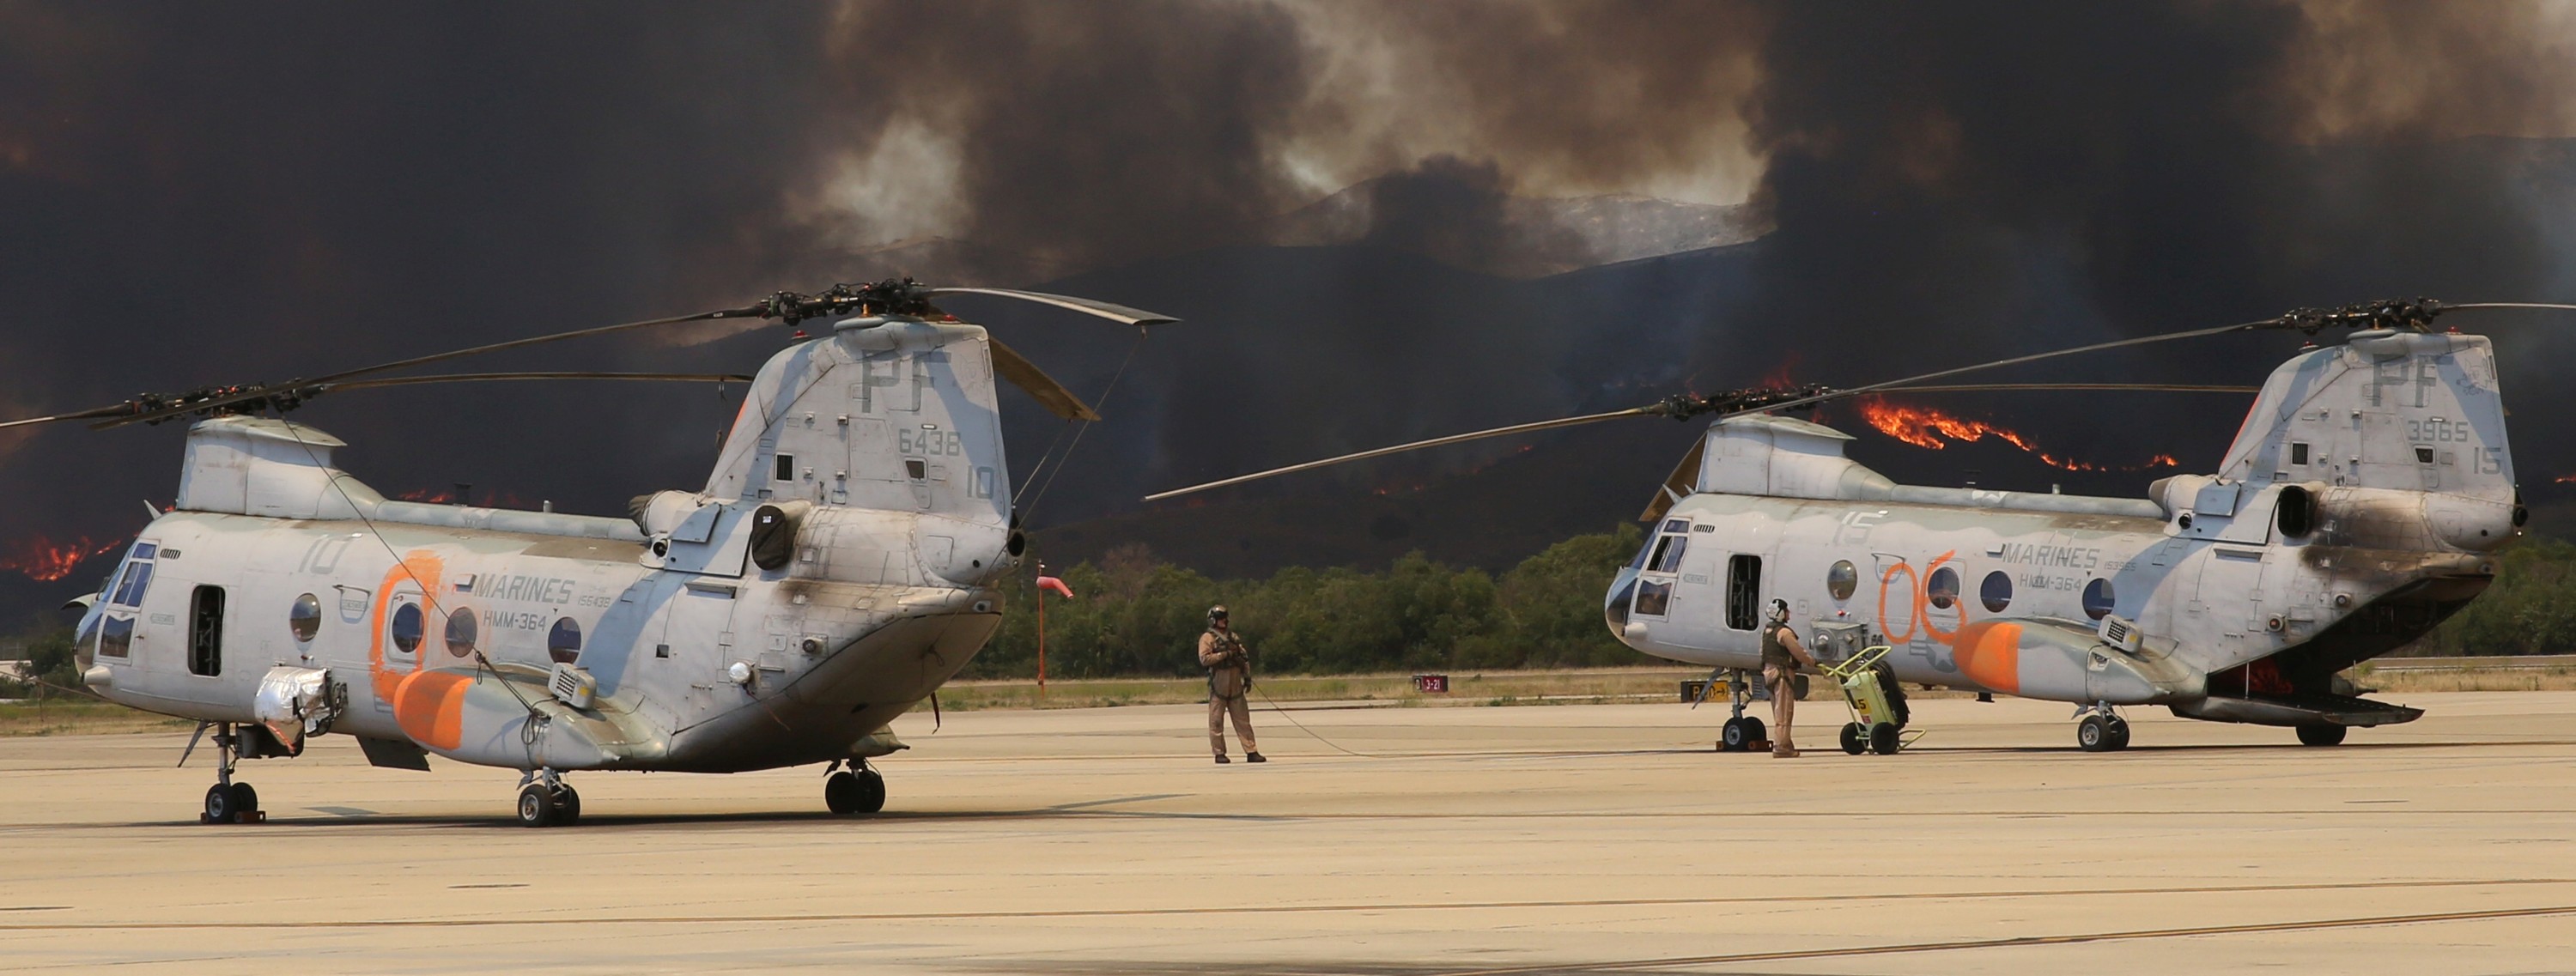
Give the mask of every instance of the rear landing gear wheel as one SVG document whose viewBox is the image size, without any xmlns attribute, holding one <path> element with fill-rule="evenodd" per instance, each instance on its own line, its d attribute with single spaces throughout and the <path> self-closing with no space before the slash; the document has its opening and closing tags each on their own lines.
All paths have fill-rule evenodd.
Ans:
<svg viewBox="0 0 2576 976">
<path fill-rule="evenodd" d="M 1840 734 L 1840 745 L 1847 754 L 1859 755 L 1868 749 L 1867 734 L 1863 725 L 1857 722 L 1848 722 L 1842 728 Z"/>
<path fill-rule="evenodd" d="M 2296 730 L 2299 741 L 2306 746 L 2333 746 L 2343 742 L 2348 731 L 2347 726 L 2325 724 L 2299 725 Z"/>
<path fill-rule="evenodd" d="M 2108 718 L 2108 731 L 2110 735 L 2108 749 L 2114 751 L 2126 749 L 2130 741 L 2130 726 L 2125 720 L 2116 716 Z"/>
<path fill-rule="evenodd" d="M 1766 725 L 1761 719 L 1750 716 L 1746 716 L 1741 719 L 1747 749 L 1752 748 L 1754 743 L 1768 742 Z"/>
<path fill-rule="evenodd" d="M 1724 723 L 1721 734 L 1720 751 L 1729 752 L 1740 752 L 1747 751 L 1749 744 L 1756 737 L 1750 734 L 1745 726 L 1748 720 L 1743 718 L 1731 718 Z"/>
<path fill-rule="evenodd" d="M 1868 735 L 1870 749 L 1880 755 L 1893 755 L 1898 751 L 1900 744 L 1898 727 L 1890 723 L 1878 723 L 1870 727 Z"/>
<path fill-rule="evenodd" d="M 847 815 L 857 812 L 863 788 L 854 774 L 845 771 L 833 773 L 827 777 L 824 787 L 824 796 L 827 808 L 834 814 Z"/>
<path fill-rule="evenodd" d="M 861 790 L 855 812 L 872 814 L 882 811 L 887 798 L 887 789 L 882 775 L 872 769 L 862 768 L 856 775 Z"/>
<path fill-rule="evenodd" d="M 532 827 L 550 826 L 557 822 L 558 808 L 554 793 L 545 783 L 531 783 L 521 789 L 518 796 L 516 810 L 518 820 L 523 826 Z"/>
<path fill-rule="evenodd" d="M 562 784 L 556 790 L 553 799 L 556 809 L 554 823 L 558 825 L 570 825 L 576 823 L 581 815 L 581 800 L 577 790 L 568 784 Z"/>
<path fill-rule="evenodd" d="M 2077 734 L 2078 745 L 2082 751 L 2093 752 L 2109 751 L 2118 747 L 2112 744 L 2115 740 L 2111 728 L 2111 719 L 2098 713 L 2085 716 L 2078 725 Z"/>
</svg>

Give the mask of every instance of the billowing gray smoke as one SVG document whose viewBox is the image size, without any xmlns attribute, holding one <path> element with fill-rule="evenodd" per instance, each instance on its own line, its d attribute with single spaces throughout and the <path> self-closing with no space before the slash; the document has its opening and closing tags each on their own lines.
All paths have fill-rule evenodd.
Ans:
<svg viewBox="0 0 2576 976">
<path fill-rule="evenodd" d="M 479 7 L 258 9 L 20 4 L 0 7 L 0 406 L 12 416 L 107 402 L 138 391 L 309 374 L 453 345 L 737 302 L 770 291 L 903 272 L 1081 291 L 1187 317 L 1127 360 L 1129 337 L 1093 323 L 961 301 L 1087 396 L 1122 375 L 1108 412 L 1050 494 L 1042 524 L 1128 509 L 1143 491 L 1390 441 L 1747 383 L 1793 359 L 1802 379 L 1856 383 L 1921 366 L 2386 295 L 2564 298 L 2576 293 L 2570 60 L 2545 48 L 2570 25 L 2548 7 L 2238 4 L 1846 6 L 1625 3 L 1362 4 L 1318 1 L 1092 4 L 852 3 L 836 7 Z M 603 512 L 647 488 L 696 485 L 732 404 L 703 389 L 540 387 L 415 389 L 321 401 L 301 416 L 355 442 L 346 461 L 388 492 L 449 486 Z M 97 435 L 62 428 L 0 442 L 0 539 L 122 536 L 173 486 L 179 433 L 172 427 Z M 1757 245 L 1520 280 L 1465 269 L 1582 265 L 1589 238 L 1511 221 L 1513 200 L 1629 192 L 1724 202 L 1748 193 L 1774 230 Z M 2234 426 L 2233 406 L 2184 406 L 2148 422 L 2147 403 L 1952 401 L 2119 462 L 2166 450 L 2199 464 Z M 472 367 L 750 368 L 787 336 L 770 330 L 558 347 Z M 2250 381 L 2288 342 L 2265 339 L 2066 364 L 2049 375 Z M 1569 477 L 1650 485 L 1679 447 L 1663 428 L 1639 433 L 1632 466 L 1521 474 L 1524 505 L 1542 506 Z M 1501 457 L 1504 445 L 1369 467 L 1269 489 L 1407 485 Z M 1367 180 L 1364 229 L 1323 246 L 1295 231 L 1318 198 Z M 2571 466 L 2550 410 L 2516 415 L 2526 484 Z M 1894 448 L 1869 460 L 1919 480 L 1956 481 L 1955 457 Z M 1056 431 L 1026 409 L 1011 429 L 1023 473 Z M 2516 332 L 2510 361 L 2543 363 L 2559 343 Z"/>
</svg>

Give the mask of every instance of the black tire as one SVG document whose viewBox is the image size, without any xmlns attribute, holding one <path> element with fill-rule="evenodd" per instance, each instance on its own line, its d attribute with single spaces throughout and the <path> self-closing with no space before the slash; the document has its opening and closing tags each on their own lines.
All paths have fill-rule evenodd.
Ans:
<svg viewBox="0 0 2576 976">
<path fill-rule="evenodd" d="M 827 808 L 834 814 L 847 815 L 857 812 L 864 789 L 855 775 L 845 770 L 828 775 L 824 785 L 824 797 Z"/>
<path fill-rule="evenodd" d="M 1840 745 L 1847 754 L 1854 755 L 1862 754 L 1868 747 L 1867 734 L 1863 726 L 1857 722 L 1848 722 L 1840 730 Z"/>
<path fill-rule="evenodd" d="M 880 812 L 883 808 L 887 798 L 887 790 L 883 777 L 873 769 L 863 769 L 858 772 L 856 777 L 861 788 L 855 812 L 869 814 Z"/>
<path fill-rule="evenodd" d="M 236 822 L 248 822 L 250 818 L 256 816 L 260 809 L 258 794 L 252 786 L 245 782 L 235 782 L 232 786 L 235 812 L 234 817 Z"/>
<path fill-rule="evenodd" d="M 2109 720 L 2097 713 L 2085 716 L 2079 724 L 2077 732 L 2077 742 L 2081 751 L 2094 752 L 2107 751 L 2115 747 L 2111 745 L 2112 737 Z"/>
<path fill-rule="evenodd" d="M 576 789 L 567 784 L 559 786 L 554 798 L 556 806 L 555 821 L 557 825 L 571 825 L 578 822 L 581 815 L 581 799 Z"/>
<path fill-rule="evenodd" d="M 2114 716 L 2108 720 L 2110 738 L 2108 748 L 2112 751 L 2124 750 L 2130 744 L 2130 726 L 2124 719 Z"/>
<path fill-rule="evenodd" d="M 1900 744 L 1898 727 L 1892 724 L 1881 722 L 1870 727 L 1868 735 L 1870 749 L 1880 755 L 1893 755 L 1898 751 Z"/>
<path fill-rule="evenodd" d="M 1749 749 L 1753 743 L 1764 742 L 1768 741 L 1766 724 L 1760 719 L 1752 716 L 1746 716 L 1741 719 L 1745 733 L 1745 740 Z"/>
<path fill-rule="evenodd" d="M 205 796 L 201 822 L 209 824 L 226 824 L 233 823 L 239 811 L 237 795 L 228 785 L 218 784 L 210 787 Z"/>
<path fill-rule="evenodd" d="M 1809 696 L 1810 683 L 1809 676 L 1803 673 L 1797 673 L 1792 675 L 1790 680 L 1795 700 L 1805 701 Z"/>
<path fill-rule="evenodd" d="M 2328 724 L 2299 725 L 2296 730 L 2299 741 L 2304 745 L 2321 747 L 2338 745 L 2344 741 L 2348 731 L 2347 726 Z"/>
<path fill-rule="evenodd" d="M 517 820 L 525 827 L 545 827 L 556 823 L 557 807 L 553 792 L 541 783 L 531 783 L 519 792 L 516 807 Z"/>
<path fill-rule="evenodd" d="M 1723 725 L 1718 749 L 1723 752 L 1741 752 L 1746 751 L 1751 740 L 1744 727 L 1744 720 L 1740 718 L 1730 718 Z"/>
</svg>

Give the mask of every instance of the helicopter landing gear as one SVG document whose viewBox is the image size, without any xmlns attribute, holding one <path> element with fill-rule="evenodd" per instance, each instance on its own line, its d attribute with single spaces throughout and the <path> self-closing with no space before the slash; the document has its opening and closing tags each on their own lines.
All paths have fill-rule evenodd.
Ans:
<svg viewBox="0 0 2576 976">
<path fill-rule="evenodd" d="M 199 730 L 201 736 L 209 725 L 214 728 L 218 759 L 218 782 L 207 791 L 200 819 L 201 824 L 246 824 L 263 822 L 266 814 L 260 809 L 256 791 L 249 783 L 234 781 L 233 776 L 240 753 L 240 742 L 231 723 L 201 723 Z"/>
<path fill-rule="evenodd" d="M 2106 702 L 2095 705 L 2080 707 L 2078 712 L 2084 715 L 2077 728 L 2077 742 L 2081 750 L 2091 752 L 2118 751 L 2129 745 L 2130 735 L 2128 723 L 2116 714 Z"/>
<path fill-rule="evenodd" d="M 1723 725 L 1718 750 L 1728 752 L 1742 752 L 1769 748 L 1766 725 L 1760 718 L 1744 715 L 1745 707 L 1751 696 L 1745 680 L 1747 673 L 1741 669 L 1726 669 L 1726 684 L 1729 691 L 1731 716 Z"/>
<path fill-rule="evenodd" d="M 2331 746 L 2338 745 L 2344 741 L 2348 731 L 2347 726 L 2330 724 L 2309 724 L 2296 727 L 2297 738 L 2305 746 Z"/>
<path fill-rule="evenodd" d="M 851 770 L 837 770 L 838 762 L 827 769 L 824 794 L 827 808 L 835 814 L 877 813 L 883 809 L 887 794 L 883 776 L 865 764 L 864 760 L 855 760 Z"/>
<path fill-rule="evenodd" d="M 559 772 L 547 768 L 528 772 L 523 776 L 522 787 L 517 797 L 516 814 L 521 825 L 530 827 L 568 826 L 577 822 L 581 814 L 581 801 L 577 790 L 563 780 Z"/>
</svg>

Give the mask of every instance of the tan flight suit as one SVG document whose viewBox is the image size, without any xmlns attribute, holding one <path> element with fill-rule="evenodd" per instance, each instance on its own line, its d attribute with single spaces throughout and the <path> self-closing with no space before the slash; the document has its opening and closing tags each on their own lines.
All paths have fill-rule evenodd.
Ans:
<svg viewBox="0 0 2576 976">
<path fill-rule="evenodd" d="M 1254 734 L 1249 721 L 1248 696 L 1251 684 L 1248 650 L 1239 636 L 1229 630 L 1221 632 L 1212 627 L 1202 634 L 1198 647 L 1198 662 L 1210 669 L 1208 725 L 1212 751 L 1219 758 L 1225 757 L 1224 724 L 1227 713 L 1231 713 L 1236 734 L 1247 754 L 1257 753 Z"/>
</svg>

